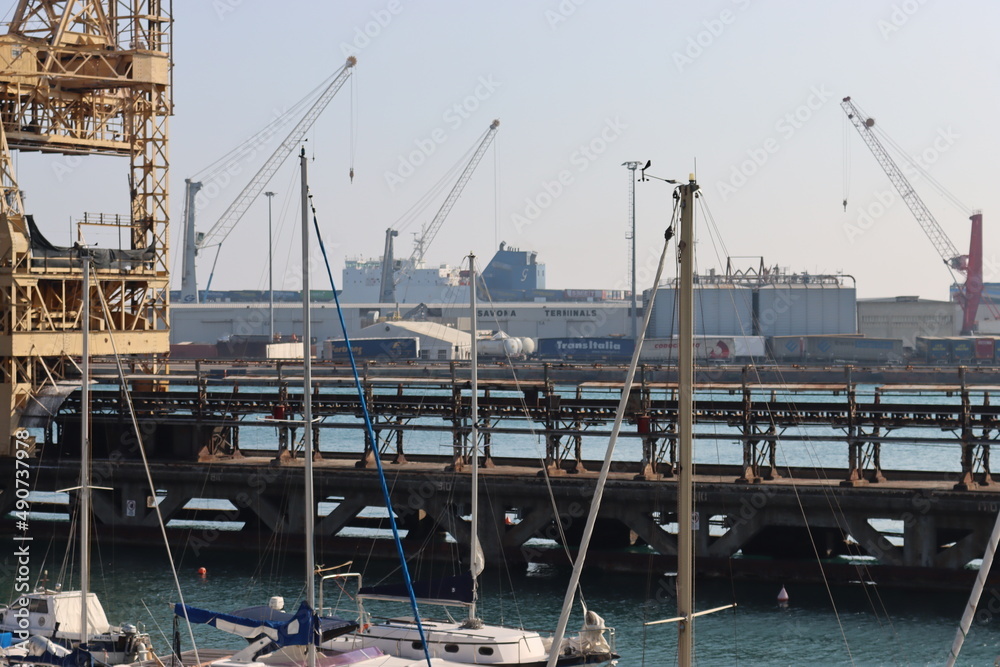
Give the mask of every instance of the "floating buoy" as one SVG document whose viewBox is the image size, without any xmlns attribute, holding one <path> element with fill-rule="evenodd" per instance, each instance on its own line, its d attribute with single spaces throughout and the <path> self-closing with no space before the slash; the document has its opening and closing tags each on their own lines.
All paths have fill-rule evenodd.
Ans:
<svg viewBox="0 0 1000 667">
<path fill-rule="evenodd" d="M 206 576 L 207 574 L 207 569 L 204 567 L 199 567 L 197 570 L 197 574 L 202 577 Z"/>
<path fill-rule="evenodd" d="M 783 586 L 777 597 L 777 601 L 779 606 L 786 607 L 788 606 L 789 596 L 784 586 Z"/>
</svg>

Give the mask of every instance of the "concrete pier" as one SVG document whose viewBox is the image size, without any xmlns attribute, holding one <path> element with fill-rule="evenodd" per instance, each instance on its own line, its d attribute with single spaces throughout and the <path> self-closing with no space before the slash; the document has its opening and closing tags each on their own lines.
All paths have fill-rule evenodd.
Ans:
<svg viewBox="0 0 1000 667">
<path fill-rule="evenodd" d="M 732 460 L 696 466 L 697 568 L 703 576 L 818 580 L 823 572 L 828 579 L 906 586 L 966 586 L 974 573 L 965 566 L 981 556 L 1000 504 L 988 459 L 1000 412 L 990 401 L 991 386 L 969 384 L 859 387 L 847 376 L 843 384 L 768 385 L 751 381 L 701 384 L 695 412 L 700 447 L 713 447 L 713 440 L 740 443 Z M 157 492 L 149 491 L 122 389 L 94 390 L 95 485 L 114 489 L 94 491 L 96 529 L 115 541 L 141 543 L 160 539 L 153 507 L 158 504 L 172 538 L 194 550 L 234 548 L 279 534 L 285 549 L 302 548 L 302 456 L 287 420 L 299 411 L 294 372 L 277 376 L 212 377 L 205 373 L 171 377 L 169 390 L 128 391 L 138 415 L 142 444 L 151 461 Z M 579 441 L 585 436 L 607 436 L 621 384 L 569 381 L 552 375 L 517 383 L 493 376 L 482 383 L 480 428 L 486 444 L 481 475 L 480 540 L 489 563 L 569 563 L 561 543 L 572 549 L 589 509 L 599 462 L 583 458 Z M 364 383 L 398 518 L 410 553 L 451 560 L 468 552 L 470 479 L 468 469 L 469 395 L 461 370 L 448 366 L 444 377 L 368 377 Z M 673 446 L 676 390 L 650 372 L 631 393 L 624 436 L 633 455 L 614 463 L 589 563 L 605 569 L 670 571 L 677 549 Z M 356 442 L 353 451 L 324 452 L 316 464 L 316 519 L 320 554 L 339 557 L 394 555 L 370 445 L 362 435 L 357 396 L 346 377 L 318 377 L 314 399 L 319 441 Z M 35 491 L 54 491 L 78 484 L 78 400 L 71 397 L 61 408 L 29 464 Z M 932 445 L 955 472 L 888 470 L 880 467 L 882 449 L 913 443 Z M 774 452 L 810 446 L 819 441 L 840 454 L 841 465 L 801 469 L 784 465 Z M 544 460 L 517 459 L 505 451 L 505 437 L 532 432 L 544 442 Z M 0 509 L 5 514 L 15 506 L 15 459 L 0 461 Z M 407 446 L 418 431 L 451 445 L 451 455 L 428 455 Z M 240 445 L 248 429 L 279 430 L 271 447 Z M 33 504 L 32 510 L 68 514 L 67 503 Z M 67 526 L 54 523 L 45 528 L 57 534 Z"/>
</svg>

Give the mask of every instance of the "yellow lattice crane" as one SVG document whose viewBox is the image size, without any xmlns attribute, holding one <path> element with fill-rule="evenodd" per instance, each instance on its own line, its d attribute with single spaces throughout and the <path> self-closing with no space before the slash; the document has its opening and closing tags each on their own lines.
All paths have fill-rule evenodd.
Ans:
<svg viewBox="0 0 1000 667">
<path fill-rule="evenodd" d="M 0 322 L 0 456 L 12 454 L 13 436 L 25 414 L 40 413 L 40 397 L 56 385 L 82 348 L 82 253 L 91 254 L 94 270 L 90 290 L 90 350 L 93 355 L 113 354 L 112 338 L 118 353 L 139 355 L 153 362 L 169 350 L 168 289 L 168 118 L 171 114 L 171 3 L 158 0 L 20 0 L 0 42 Z M 75 155 L 100 154 L 130 158 L 130 217 L 116 223 L 128 228 L 129 247 L 96 251 L 77 247 L 59 248 L 46 240 L 24 209 L 11 158 L 13 150 Z M 52 188 L 38 196 L 58 197 L 56 183 L 34 184 L 35 191 Z"/>
</svg>

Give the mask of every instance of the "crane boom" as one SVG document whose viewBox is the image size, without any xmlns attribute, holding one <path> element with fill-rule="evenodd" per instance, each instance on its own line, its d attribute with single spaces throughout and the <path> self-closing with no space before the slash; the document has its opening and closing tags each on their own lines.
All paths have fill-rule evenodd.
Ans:
<svg viewBox="0 0 1000 667">
<path fill-rule="evenodd" d="M 394 249 L 393 238 L 398 236 L 398 231 L 388 228 L 386 232 L 385 244 L 382 261 L 380 281 L 380 290 L 379 303 L 391 304 L 395 302 L 395 285 L 393 278 L 395 265 L 394 256 Z"/>
<path fill-rule="evenodd" d="M 966 278 L 964 286 L 960 287 L 957 299 L 963 310 L 962 335 L 970 335 L 975 332 L 978 309 L 983 296 L 982 255 L 982 215 L 977 210 L 971 217 L 970 252 L 966 255 L 961 254 L 943 230 L 922 200 L 916 193 L 901 169 L 892 159 L 872 130 L 875 124 L 874 118 L 863 116 L 849 96 L 842 100 L 841 106 L 915 217 L 946 265 L 965 274 Z"/>
<path fill-rule="evenodd" d="M 181 300 L 190 303 L 199 301 L 195 263 L 195 257 L 199 251 L 207 247 L 219 246 L 228 236 L 266 186 L 284 161 L 301 141 L 335 95 L 350 76 L 357 60 L 353 56 L 348 58 L 344 66 L 317 98 L 299 121 L 208 232 L 203 234 L 194 232 L 195 218 L 194 197 L 202 186 L 200 182 L 186 181 L 185 242 L 184 246 Z M 214 266 L 205 289 L 210 287 L 214 270 Z"/>
<path fill-rule="evenodd" d="M 415 245 L 411 258 L 414 262 L 422 262 L 426 250 L 435 237 L 482 158 L 492 142 L 498 129 L 500 122 L 497 118 L 491 124 L 484 137 L 467 165 L 440 208 L 432 220 L 415 241 Z"/>
<path fill-rule="evenodd" d="M 300 142 L 335 95 L 350 76 L 357 59 L 351 55 L 347 60 L 341 71 L 250 181 L 209 231 L 203 236 L 198 244 L 198 249 L 221 244 L 239 221 L 252 203 L 260 194 L 279 167 Z"/>
<path fill-rule="evenodd" d="M 953 268 L 965 271 L 964 266 L 967 258 L 961 254 L 943 230 L 922 200 L 917 194 L 900 168 L 891 157 L 875 135 L 873 129 L 875 122 L 873 118 L 865 118 L 850 98 L 845 96 L 841 105 L 850 120 L 915 217 L 945 263 Z"/>
</svg>

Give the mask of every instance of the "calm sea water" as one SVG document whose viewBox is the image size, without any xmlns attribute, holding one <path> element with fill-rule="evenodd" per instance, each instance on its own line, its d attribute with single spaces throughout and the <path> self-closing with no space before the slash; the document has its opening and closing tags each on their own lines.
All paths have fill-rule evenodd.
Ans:
<svg viewBox="0 0 1000 667">
<path fill-rule="evenodd" d="M 968 594 L 887 590 L 860 585 L 835 587 L 829 591 L 818 585 L 789 586 L 790 604 L 784 609 L 775 602 L 780 583 L 699 582 L 696 608 L 705 609 L 736 602 L 739 607 L 696 620 L 696 653 L 698 665 L 943 665 Z M 179 544 L 175 549 L 182 592 L 190 605 L 228 611 L 265 602 L 271 595 L 283 595 L 287 607 L 294 607 L 302 596 L 303 566 L 300 560 L 255 543 L 239 554 L 197 553 Z M 587 572 L 582 583 L 587 605 L 617 629 L 617 647 L 625 666 L 675 664 L 676 625 L 643 626 L 645 622 L 674 616 L 673 578 L 667 573 L 652 571 L 642 576 Z M 97 544 L 94 549 L 93 588 L 100 596 L 112 622 L 144 622 L 160 652 L 168 650 L 172 619 L 170 604 L 178 600 L 166 555 L 162 547 L 139 549 Z M 481 615 L 488 621 L 547 630 L 555 627 L 569 572 L 568 567 L 532 566 L 527 572 L 495 568 L 484 573 Z M 993 665 L 1000 653 L 1000 591 L 988 590 L 962 653 L 961 665 Z M 958 470 L 957 444 L 885 445 L 882 465 L 896 469 Z M 844 466 L 847 448 L 834 434 L 816 431 L 809 442 L 780 445 L 780 464 Z M 722 428 L 719 441 L 699 441 L 695 460 L 708 463 L 734 463 L 739 461 L 740 446 Z M 538 456 L 544 448 L 540 436 L 508 436 L 493 449 L 497 456 Z M 62 547 L 35 544 L 32 553 L 32 575 L 48 569 L 50 582 L 55 581 L 63 559 Z M 422 432 L 407 438 L 407 452 L 450 452 L 450 437 Z M 323 450 L 358 452 L 361 439 L 331 429 L 322 433 Z M 201 647 L 238 647 L 239 639 L 210 628 L 196 628 L 195 639 Z M 274 430 L 263 427 L 245 430 L 240 439 L 245 447 L 274 444 Z M 393 574 L 386 564 L 357 564 L 369 583 Z M 601 458 L 607 442 L 601 438 L 585 438 L 585 458 Z M 636 460 L 640 441 L 624 439 L 615 458 Z M 883 401 L 945 401 L 934 396 L 883 397 Z M 13 594 L 13 580 L 0 578 L 0 590 Z M 794 400 L 809 402 L 820 398 L 799 394 Z M 582 615 L 577 611 L 570 626 L 579 625 Z M 199 566 L 208 569 L 207 577 L 197 576 Z M 350 616 L 353 607 L 345 603 L 342 612 Z M 912 432 L 911 437 L 928 437 L 927 432 Z M 13 554 L 17 544 L 8 542 L 8 553 Z M 184 648 L 192 644 L 185 634 Z"/>
<path fill-rule="evenodd" d="M 791 599 L 787 609 L 777 606 L 775 584 L 705 582 L 698 584 L 697 609 L 706 609 L 736 601 L 739 607 L 696 620 L 696 653 L 698 665 L 943 665 L 967 596 L 963 593 L 917 593 L 861 587 L 836 587 L 829 593 L 821 586 L 792 586 L 787 589 Z M 643 626 L 644 622 L 674 616 L 673 579 L 655 571 L 642 576 L 592 573 L 585 574 L 582 584 L 587 604 L 617 630 L 617 646 L 625 666 L 674 665 L 676 657 L 676 625 Z M 177 550 L 181 587 L 187 604 L 218 610 L 232 610 L 266 602 L 271 595 L 282 595 L 291 609 L 302 596 L 303 567 L 298 558 L 284 558 L 279 554 L 200 554 Z M 178 599 L 163 548 L 131 549 L 96 545 L 93 588 L 101 598 L 112 622 L 144 622 L 160 652 L 169 649 L 172 618 L 170 604 Z M 481 614 L 486 620 L 542 630 L 554 629 L 569 573 L 567 568 L 533 567 L 527 573 L 490 569 L 483 576 Z M 992 665 L 1000 653 L 1000 621 L 988 614 L 986 607 L 1000 610 L 1000 598 L 989 591 L 962 653 L 961 665 Z M 242 640 L 211 628 L 197 627 L 194 634 L 199 647 L 237 648 Z M 387 575 L 384 563 L 366 568 L 370 580 Z M 51 552 L 53 580 L 62 553 Z M 340 609 L 349 616 L 353 605 L 345 599 Z M 188 649 L 192 642 L 183 631 L 183 646 Z M 12 581 L 3 581 L 3 590 L 12 592 Z M 571 627 L 578 625 L 582 616 L 575 612 Z M 334 601 L 334 592 L 327 590 L 326 603 Z M 205 577 L 196 574 L 199 566 L 208 569 Z M 399 607 L 379 609 L 403 613 Z"/>
</svg>

